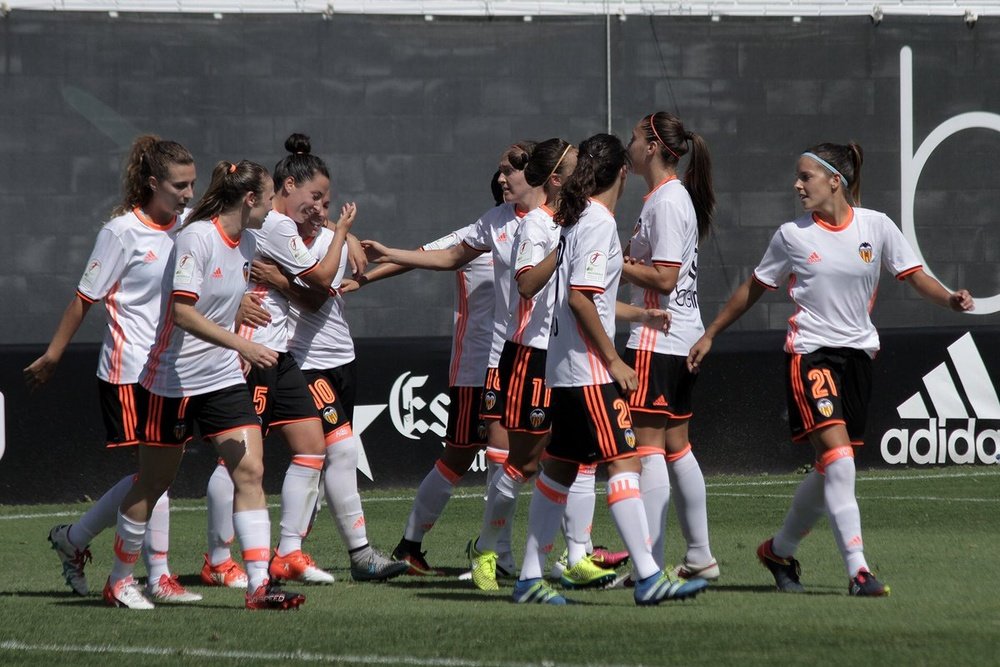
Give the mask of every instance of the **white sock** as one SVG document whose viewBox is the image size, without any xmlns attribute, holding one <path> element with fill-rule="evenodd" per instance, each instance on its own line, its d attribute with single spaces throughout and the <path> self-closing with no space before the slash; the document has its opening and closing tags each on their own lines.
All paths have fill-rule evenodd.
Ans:
<svg viewBox="0 0 1000 667">
<path fill-rule="evenodd" d="M 302 549 L 302 539 L 308 534 L 310 524 L 316 504 L 320 474 L 325 459 L 325 455 L 294 455 L 285 475 L 281 495 L 280 538 L 277 551 L 282 557 Z"/>
<path fill-rule="evenodd" d="M 80 550 L 85 549 L 97 534 L 116 525 L 120 504 L 132 486 L 135 475 L 129 474 L 122 478 L 98 499 L 76 522 L 72 524 L 67 534 L 69 541 Z"/>
<path fill-rule="evenodd" d="M 552 551 L 554 538 L 559 529 L 562 518 L 565 512 L 565 506 L 569 488 L 557 483 L 541 472 L 537 477 L 529 508 L 528 529 L 524 558 L 519 578 L 523 581 L 542 577 L 547 556 Z"/>
<path fill-rule="evenodd" d="M 161 576 L 170 574 L 168 564 L 170 512 L 169 505 L 169 492 L 165 492 L 158 500 L 154 506 L 149 520 L 146 527 L 142 552 L 149 580 L 157 583 Z"/>
<path fill-rule="evenodd" d="M 231 553 L 230 546 L 234 540 L 235 534 L 233 523 L 233 507 L 234 485 L 227 469 L 223 464 L 219 462 L 208 482 L 206 498 L 207 510 L 207 538 L 208 550 L 207 554 L 211 565 L 217 566 L 231 559 Z"/>
<path fill-rule="evenodd" d="M 520 472 L 511 466 L 505 465 L 502 473 L 494 475 L 494 480 L 488 491 L 481 528 L 476 546 L 479 551 L 492 551 L 497 552 L 499 540 L 504 528 L 512 522 L 516 510 L 518 493 L 527 480 Z"/>
<path fill-rule="evenodd" d="M 324 488 L 328 507 L 340 534 L 348 550 L 352 551 L 368 545 L 364 513 L 357 487 L 357 463 L 358 459 L 356 437 L 352 435 L 326 447 L 326 466 L 324 476 Z"/>
<path fill-rule="evenodd" d="M 596 498 L 596 469 L 591 466 L 581 466 L 574 482 L 569 488 L 562 525 L 567 547 L 568 563 L 570 567 L 574 566 L 588 554 L 587 548 L 590 541 Z"/>
<path fill-rule="evenodd" d="M 707 512 L 707 495 L 704 477 L 699 465 L 689 445 L 680 456 L 667 455 L 667 466 L 680 528 L 687 545 L 685 561 L 694 564 L 708 564 L 714 560 L 710 549 Z"/>
<path fill-rule="evenodd" d="M 270 556 L 270 521 L 267 509 L 259 509 L 232 513 L 233 524 L 241 546 L 242 554 L 248 578 L 248 591 L 254 592 L 269 579 L 267 569 Z"/>
<path fill-rule="evenodd" d="M 454 489 L 454 485 L 461 478 L 443 464 L 439 459 L 422 481 L 416 493 L 404 533 L 404 538 L 414 542 L 420 543 L 425 535 L 434 525 L 449 501 Z"/>
<path fill-rule="evenodd" d="M 856 470 L 853 456 L 845 456 L 825 465 L 825 477 L 824 494 L 827 512 L 836 543 L 844 559 L 845 566 L 849 578 L 853 578 L 860 569 L 869 569 L 864 555 L 861 527 L 860 511 L 855 496 L 855 484 Z"/>
<path fill-rule="evenodd" d="M 799 485 L 795 492 L 791 505 L 784 519 L 782 527 L 773 538 L 772 549 L 775 555 L 785 558 L 794 556 L 801 541 L 810 531 L 825 511 L 824 487 L 825 483 L 824 475 L 813 469 Z"/>
<path fill-rule="evenodd" d="M 646 516 L 651 544 L 651 554 L 659 569 L 663 570 L 665 559 L 665 538 L 667 517 L 671 491 L 668 469 L 663 452 L 657 449 L 657 453 L 642 456 L 640 460 L 642 465 L 640 480 L 641 498 Z"/>
<path fill-rule="evenodd" d="M 640 473 L 627 472 L 613 475 L 608 479 L 608 506 L 619 533 L 630 555 L 634 570 L 640 581 L 661 571 L 651 553 L 648 524 L 640 492 Z"/>
<path fill-rule="evenodd" d="M 496 480 L 498 475 L 502 475 L 509 454 L 508 450 L 487 446 L 485 454 L 487 469 L 487 482 L 486 486 L 487 492 Z M 496 541 L 495 549 L 501 560 L 505 560 L 505 556 L 509 555 L 507 566 L 512 564 L 514 560 L 511 550 L 511 545 L 513 522 L 509 520 L 501 529 Z M 484 501 L 489 499 L 484 495 Z"/>
<path fill-rule="evenodd" d="M 114 557 L 110 579 L 112 584 L 131 576 L 134 570 L 135 564 L 139 557 L 146 530 L 146 522 L 135 522 L 119 512 L 117 520 L 117 525 L 114 546 Z"/>
</svg>

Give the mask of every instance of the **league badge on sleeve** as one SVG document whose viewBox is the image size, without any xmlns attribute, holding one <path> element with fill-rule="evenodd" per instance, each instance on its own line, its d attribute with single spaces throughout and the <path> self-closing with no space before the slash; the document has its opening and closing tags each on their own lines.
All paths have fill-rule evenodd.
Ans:
<svg viewBox="0 0 1000 667">
<path fill-rule="evenodd" d="M 593 251 L 588 255 L 585 267 L 585 281 L 596 283 L 603 284 L 606 276 L 607 260 L 607 255 L 599 251 Z"/>
<path fill-rule="evenodd" d="M 96 259 L 91 259 L 88 263 L 87 267 L 80 281 L 81 286 L 87 289 L 92 289 L 100 275 L 102 267 L 100 260 Z"/>
<path fill-rule="evenodd" d="M 193 255 L 186 253 L 178 258 L 175 269 L 174 280 L 175 285 L 187 284 L 191 284 L 193 280 L 195 263 Z"/>
</svg>

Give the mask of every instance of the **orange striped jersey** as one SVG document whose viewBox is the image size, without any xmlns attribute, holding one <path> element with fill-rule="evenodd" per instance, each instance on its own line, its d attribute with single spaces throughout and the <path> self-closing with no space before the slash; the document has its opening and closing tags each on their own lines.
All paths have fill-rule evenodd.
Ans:
<svg viewBox="0 0 1000 667">
<path fill-rule="evenodd" d="M 627 348 L 664 354 L 687 356 L 692 345 L 705 333 L 698 302 L 697 262 L 698 254 L 698 231 L 696 214 L 688 190 L 675 176 L 670 176 L 655 187 L 645 196 L 643 206 L 629 245 L 628 256 L 641 260 L 646 267 L 659 265 L 679 268 L 677 282 L 673 291 L 669 294 L 632 285 L 630 303 L 640 308 L 656 308 L 671 312 L 671 322 L 668 334 L 640 323 L 632 323 Z"/>
<path fill-rule="evenodd" d="M 590 291 L 606 335 L 613 341 L 615 333 L 615 306 L 623 259 L 614 216 L 603 204 L 592 199 L 575 225 L 561 230 L 555 279 L 555 297 L 546 363 L 546 385 L 550 387 L 575 387 L 606 384 L 613 381 L 603 360 L 583 332 L 569 305 L 569 290 Z"/>
<path fill-rule="evenodd" d="M 314 254 L 310 252 L 295 223 L 290 217 L 272 210 L 267 216 L 260 230 L 246 230 L 255 236 L 257 243 L 257 258 L 271 259 L 286 272 L 297 277 L 309 273 L 319 263 Z M 273 287 L 251 281 L 249 290 L 260 296 L 264 307 L 271 315 L 270 323 L 261 327 L 240 327 L 241 335 L 278 352 L 287 352 L 288 324 L 289 300 Z"/>
<path fill-rule="evenodd" d="M 92 252 L 77 288 L 77 296 L 90 304 L 103 299 L 106 325 L 97 370 L 98 377 L 112 384 L 131 384 L 136 382 L 152 347 L 160 314 L 160 299 L 164 272 L 181 223 L 176 218 L 165 226 L 159 226 L 136 207 L 132 211 L 108 221 L 99 232 Z"/>
<path fill-rule="evenodd" d="M 519 294 L 516 279 L 520 274 L 531 269 L 547 257 L 557 246 L 561 229 L 553 220 L 554 211 L 543 205 L 528 213 L 523 219 L 515 237 L 515 250 L 509 300 L 511 312 L 505 335 L 506 340 L 525 346 L 543 350 L 547 349 L 552 308 L 554 301 L 554 280 L 550 280 L 533 298 L 527 299 Z"/>
<path fill-rule="evenodd" d="M 338 270 L 331 283 L 330 296 L 317 311 L 311 311 L 292 302 L 289 309 L 288 328 L 288 348 L 302 370 L 323 370 L 337 368 L 355 360 L 355 350 L 349 327 L 344 315 L 345 301 L 338 291 L 346 272 L 348 251 L 346 243 L 342 246 Z M 303 239 L 311 255 L 317 260 L 321 260 L 329 250 L 336 233 L 324 226 L 316 236 Z"/>
<path fill-rule="evenodd" d="M 172 303 L 177 296 L 195 298 L 195 310 L 208 320 L 225 329 L 233 332 L 235 316 L 247 287 L 251 260 L 254 255 L 255 241 L 252 235 L 246 233 L 231 239 L 215 220 L 209 221 L 196 221 L 186 224 L 177 237 L 171 260 L 172 271 L 165 279 L 165 291 L 161 299 L 161 315 L 155 342 L 139 382 L 155 395 L 174 397 L 198 395 L 246 382 L 235 350 L 217 346 L 193 335 L 175 324 L 172 314 Z"/>
<path fill-rule="evenodd" d="M 753 274 L 754 279 L 768 289 L 774 289 L 787 280 L 789 296 L 796 305 L 796 313 L 789 319 L 785 347 L 786 352 L 805 354 L 822 347 L 853 348 L 863 350 L 873 357 L 879 348 L 879 336 L 869 317 L 877 292 L 880 271 L 882 267 L 901 280 L 921 268 L 920 261 L 902 233 L 886 215 L 873 210 L 854 208 L 845 224 L 834 228 L 810 213 L 782 225 L 773 236 L 763 258 Z"/>
<path fill-rule="evenodd" d="M 482 387 L 492 347 L 495 306 L 493 258 L 492 253 L 483 253 L 455 272 L 456 290 L 454 299 L 453 332 L 449 373 L 449 387 Z M 421 247 L 425 250 L 445 249 L 459 244 L 473 230 L 473 223 Z"/>
<path fill-rule="evenodd" d="M 488 367 L 497 368 L 505 337 L 507 323 L 510 316 L 509 307 L 512 256 L 514 248 L 514 239 L 524 214 L 518 212 L 514 204 L 506 203 L 490 209 L 469 228 L 469 232 L 462 238 L 462 242 L 472 248 L 481 252 L 491 251 L 493 261 L 494 277 L 494 290 L 493 335 Z"/>
</svg>

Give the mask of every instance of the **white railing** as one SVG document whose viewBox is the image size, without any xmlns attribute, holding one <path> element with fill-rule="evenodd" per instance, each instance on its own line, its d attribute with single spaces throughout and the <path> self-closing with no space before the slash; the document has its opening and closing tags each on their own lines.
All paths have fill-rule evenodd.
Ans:
<svg viewBox="0 0 1000 667">
<path fill-rule="evenodd" d="M 281 13 L 350 14 L 382 14 L 439 16 L 508 16 L 599 15 L 748 16 L 797 16 L 801 17 L 868 16 L 878 20 L 895 15 L 960 17 L 974 21 L 981 16 L 1000 16 L 1000 0 L 898 0 L 887 2 L 872 0 L 785 1 L 761 0 L 662 1 L 638 0 L 287 0 L 0 0 L 0 9 L 5 14 L 19 10 L 186 13 L 243 14 Z"/>
</svg>

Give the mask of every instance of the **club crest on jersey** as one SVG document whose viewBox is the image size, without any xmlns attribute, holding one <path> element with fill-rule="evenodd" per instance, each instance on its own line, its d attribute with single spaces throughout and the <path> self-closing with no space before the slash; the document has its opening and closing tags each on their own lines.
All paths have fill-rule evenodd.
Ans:
<svg viewBox="0 0 1000 667">
<path fill-rule="evenodd" d="M 250 272 L 250 261 L 245 261 L 242 270 L 244 282 L 247 283 L 249 282 Z"/>
<path fill-rule="evenodd" d="M 336 425 L 339 421 L 339 417 L 337 411 L 334 407 L 328 406 L 322 411 L 322 418 L 328 423 L 332 425 Z"/>
<path fill-rule="evenodd" d="M 594 251 L 588 255 L 585 268 L 585 279 L 589 281 L 598 282 L 603 282 L 606 274 L 607 260 L 606 254 L 600 251 Z"/>
<path fill-rule="evenodd" d="M 871 263 L 873 260 L 874 254 L 872 245 L 868 242 L 862 242 L 859 246 L 858 251 L 860 258 L 866 263 Z"/>
<path fill-rule="evenodd" d="M 532 426 L 536 428 L 540 426 L 543 422 L 545 418 L 545 412 L 540 409 L 533 409 L 529 416 L 529 420 Z"/>
<path fill-rule="evenodd" d="M 195 259 L 191 254 L 187 253 L 178 258 L 175 269 L 174 280 L 174 284 L 189 284 L 193 281 Z"/>
<path fill-rule="evenodd" d="M 175 439 L 179 440 L 183 439 L 186 433 L 186 426 L 185 422 L 181 421 L 176 423 L 173 430 L 174 435 Z"/>
<path fill-rule="evenodd" d="M 624 431 L 624 436 L 626 444 L 631 448 L 635 448 L 636 442 L 636 438 L 634 432 L 630 427 Z"/>
<path fill-rule="evenodd" d="M 816 407 L 819 412 L 825 417 L 829 418 L 833 413 L 834 408 L 832 402 L 828 399 L 824 398 L 817 401 Z"/>
<path fill-rule="evenodd" d="M 494 391 L 490 390 L 484 396 L 484 404 L 487 410 L 492 410 L 497 402 L 497 396 Z"/>
<path fill-rule="evenodd" d="M 92 288 L 100 275 L 102 266 L 100 260 L 92 259 L 88 264 L 86 269 L 81 279 L 81 285 L 86 288 Z"/>
</svg>

